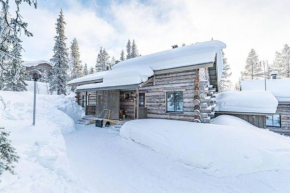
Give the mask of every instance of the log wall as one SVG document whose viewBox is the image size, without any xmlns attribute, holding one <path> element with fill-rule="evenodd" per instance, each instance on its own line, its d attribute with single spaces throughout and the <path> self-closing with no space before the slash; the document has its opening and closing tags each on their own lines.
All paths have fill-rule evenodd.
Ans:
<svg viewBox="0 0 290 193">
<path fill-rule="evenodd" d="M 156 75 L 155 74 L 154 81 L 155 85 L 142 87 L 140 88 L 140 92 L 145 91 L 145 96 L 146 100 L 145 104 L 147 108 L 147 118 L 154 118 L 169 119 L 190 121 L 194 121 L 194 107 L 193 103 L 194 97 L 194 80 L 196 76 L 196 70 L 191 70 L 189 71 L 178 72 Z M 183 112 L 166 112 L 166 92 L 181 91 L 183 92 Z"/>
<path fill-rule="evenodd" d="M 120 94 L 120 110 L 123 110 L 128 119 L 134 119 L 135 117 L 135 102 L 134 100 L 135 92 L 129 92 L 121 91 Z M 129 98 L 126 99 L 126 94 Z"/>
<path fill-rule="evenodd" d="M 280 114 L 281 116 L 281 127 L 282 129 L 286 129 L 290 130 L 290 104 L 279 104 L 277 109 L 276 114 Z"/>
</svg>

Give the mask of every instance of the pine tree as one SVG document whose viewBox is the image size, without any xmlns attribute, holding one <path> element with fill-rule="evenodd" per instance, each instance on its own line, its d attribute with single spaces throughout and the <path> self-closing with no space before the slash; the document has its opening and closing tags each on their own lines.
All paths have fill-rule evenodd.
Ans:
<svg viewBox="0 0 290 193">
<path fill-rule="evenodd" d="M 131 58 L 139 57 L 139 54 L 136 43 L 135 44 L 135 40 L 133 40 L 132 49 Z"/>
<path fill-rule="evenodd" d="M 71 58 L 71 79 L 73 79 L 81 77 L 83 75 L 81 62 L 80 57 L 79 47 L 76 38 L 74 38 L 70 48 L 71 50 L 70 56 Z"/>
<path fill-rule="evenodd" d="M 114 57 L 112 57 L 111 62 L 109 64 L 109 70 L 112 70 L 112 68 L 116 63 L 116 61 Z"/>
<path fill-rule="evenodd" d="M 105 71 L 109 69 L 110 68 L 109 57 L 110 59 L 108 52 L 107 54 L 106 50 L 101 48 L 100 51 L 100 53 L 98 55 L 97 62 L 95 68 L 96 68 L 96 72 Z"/>
<path fill-rule="evenodd" d="M 281 78 L 290 78 L 290 47 L 286 44 L 282 50 L 281 52 L 276 52 L 276 55 L 273 66 L 273 69 L 278 71 L 278 76 Z"/>
<path fill-rule="evenodd" d="M 8 171 L 13 174 L 14 174 L 14 167 L 13 163 L 18 162 L 19 157 L 17 155 L 15 150 L 16 149 L 11 146 L 11 142 L 12 141 L 8 140 L 9 133 L 5 132 L 4 129 L 5 128 L 0 128 L 0 176 L 2 175 L 4 171 Z"/>
<path fill-rule="evenodd" d="M 91 66 L 89 74 L 94 74 L 95 72 L 94 73 L 94 68 L 92 67 Z"/>
<path fill-rule="evenodd" d="M 83 73 L 84 77 L 85 76 L 89 74 L 87 64 L 85 62 Z"/>
<path fill-rule="evenodd" d="M 126 47 L 127 51 L 127 55 L 126 59 L 130 59 L 132 55 L 132 49 L 131 42 L 129 39 Z"/>
<path fill-rule="evenodd" d="M 251 50 L 248 56 L 246 63 L 245 70 L 243 72 L 243 77 L 246 79 L 256 79 L 262 77 L 263 73 L 262 69 L 261 64 L 259 61 L 258 56 L 255 51 L 256 50 L 252 49 Z"/>
<path fill-rule="evenodd" d="M 62 94 L 66 94 L 66 85 L 68 77 L 67 73 L 68 69 L 68 50 L 66 46 L 65 40 L 67 39 L 65 36 L 65 25 L 64 16 L 62 10 L 60 12 L 59 18 L 57 19 L 56 28 L 56 34 L 57 34 L 54 39 L 55 39 L 54 54 L 51 60 L 51 61 L 54 65 L 51 74 L 50 87 L 50 91 L 56 91 L 58 95 Z"/>
<path fill-rule="evenodd" d="M 219 84 L 220 88 L 220 92 L 229 91 L 231 90 L 232 84 L 231 80 L 230 79 L 232 74 L 231 69 L 229 64 L 227 64 L 227 58 L 225 58 L 224 53 L 223 51 L 223 65 L 224 63 L 223 70 L 221 80 Z"/>
<path fill-rule="evenodd" d="M 124 51 L 122 50 L 120 58 L 120 61 L 124 61 L 125 60 Z"/>
</svg>

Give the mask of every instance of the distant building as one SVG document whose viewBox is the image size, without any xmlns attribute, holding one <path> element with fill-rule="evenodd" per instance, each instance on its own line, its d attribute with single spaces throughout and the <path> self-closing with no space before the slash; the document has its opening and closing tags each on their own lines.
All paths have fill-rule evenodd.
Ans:
<svg viewBox="0 0 290 193">
<path fill-rule="evenodd" d="M 40 60 L 36 61 L 25 61 L 22 65 L 26 67 L 26 80 L 30 81 L 32 80 L 30 76 L 30 72 L 33 70 L 37 70 L 41 72 L 42 73 L 42 77 L 39 81 L 43 82 L 47 82 L 46 81 L 48 77 L 49 72 L 52 68 L 52 64 L 50 62 L 43 60 Z"/>
</svg>

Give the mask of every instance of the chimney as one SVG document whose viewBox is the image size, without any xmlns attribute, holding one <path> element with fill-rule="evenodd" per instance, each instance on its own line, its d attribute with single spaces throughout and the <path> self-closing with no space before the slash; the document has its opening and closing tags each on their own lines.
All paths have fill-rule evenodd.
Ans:
<svg viewBox="0 0 290 193">
<path fill-rule="evenodd" d="M 172 45 L 172 49 L 178 48 L 178 45 Z"/>
<path fill-rule="evenodd" d="M 277 71 L 273 71 L 269 74 L 271 74 L 271 79 L 277 79 L 278 72 Z"/>
</svg>

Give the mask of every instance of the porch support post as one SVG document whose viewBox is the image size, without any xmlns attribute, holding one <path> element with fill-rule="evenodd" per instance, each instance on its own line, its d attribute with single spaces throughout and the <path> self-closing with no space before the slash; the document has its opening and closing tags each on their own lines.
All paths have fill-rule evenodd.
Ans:
<svg viewBox="0 0 290 193">
<path fill-rule="evenodd" d="M 139 118 L 139 87 L 137 87 L 136 92 L 136 101 L 137 105 L 136 103 L 137 107 L 137 116 L 136 116 L 138 120 Z"/>
</svg>

